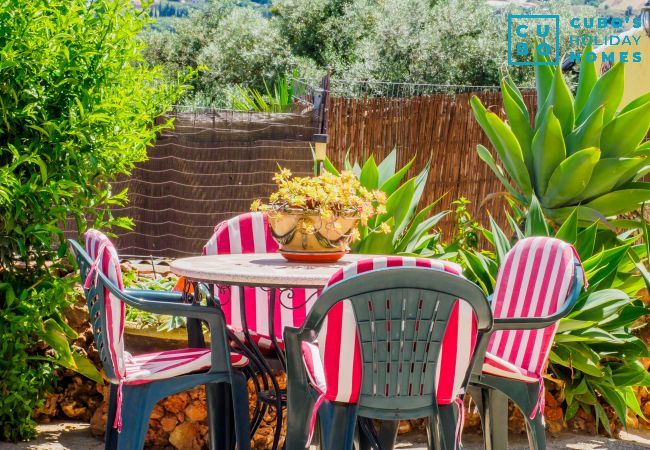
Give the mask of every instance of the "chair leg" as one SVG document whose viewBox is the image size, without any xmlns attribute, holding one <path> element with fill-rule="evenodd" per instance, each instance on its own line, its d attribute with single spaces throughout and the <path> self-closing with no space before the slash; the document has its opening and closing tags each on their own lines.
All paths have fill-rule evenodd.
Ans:
<svg viewBox="0 0 650 450">
<path fill-rule="evenodd" d="M 209 438 L 208 441 L 210 450 L 230 450 L 231 446 L 231 440 L 230 431 L 232 427 L 232 406 L 230 395 L 230 386 L 225 383 L 210 383 L 205 385 L 207 409 L 208 413 L 209 429 L 208 434 Z M 213 424 L 219 424 L 215 427 Z"/>
<path fill-rule="evenodd" d="M 500 391 L 486 388 L 481 390 L 483 395 L 481 400 L 484 412 L 483 425 L 486 449 L 491 450 L 507 450 L 508 446 L 508 397 Z"/>
<path fill-rule="evenodd" d="M 527 419 L 528 437 L 529 444 L 529 448 L 533 450 L 546 450 L 546 440 L 545 427 L 543 419 L 543 412 L 539 411 L 534 419 Z"/>
<path fill-rule="evenodd" d="M 150 415 L 155 404 L 150 398 L 150 384 L 131 386 L 123 385 L 122 400 L 122 408 L 124 425 L 121 432 L 118 435 L 117 450 L 135 450 L 143 448 L 148 428 Z"/>
<path fill-rule="evenodd" d="M 309 429 L 315 401 L 307 387 L 299 383 L 294 383 L 290 378 L 287 383 L 288 394 L 287 397 L 287 424 L 285 440 L 285 450 L 305 450 L 309 436 Z M 320 436 L 323 436 L 323 426 L 321 422 L 320 432 Z M 317 439 L 316 434 L 313 439 Z"/>
<path fill-rule="evenodd" d="M 246 380 L 245 376 L 241 373 L 236 371 L 232 373 L 232 399 L 234 422 L 237 446 L 237 450 L 250 450 L 250 430 L 249 413 L 248 392 Z"/>
<path fill-rule="evenodd" d="M 398 433 L 399 427 L 399 421 L 393 420 L 385 420 L 381 422 L 381 427 L 379 431 L 378 436 L 379 442 L 383 450 L 392 450 L 395 445 Z"/>
<path fill-rule="evenodd" d="M 114 424 L 117 406 L 117 395 L 118 385 L 110 383 L 109 392 L 108 407 L 105 437 L 105 450 L 114 450 L 117 448 L 118 436 L 117 430 L 113 426 Z"/>
<path fill-rule="evenodd" d="M 453 403 L 448 405 L 438 405 L 439 412 L 440 436 L 442 443 L 441 448 L 448 450 L 456 450 L 458 447 L 457 434 L 458 420 L 460 420 L 460 414 L 456 414 Z"/>
<path fill-rule="evenodd" d="M 355 431 L 357 424 L 357 410 L 358 408 L 356 404 L 349 404 L 329 402 L 324 402 L 321 406 L 319 412 L 325 419 L 320 421 L 323 426 L 323 431 L 325 443 L 325 450 L 353 450 Z"/>
</svg>

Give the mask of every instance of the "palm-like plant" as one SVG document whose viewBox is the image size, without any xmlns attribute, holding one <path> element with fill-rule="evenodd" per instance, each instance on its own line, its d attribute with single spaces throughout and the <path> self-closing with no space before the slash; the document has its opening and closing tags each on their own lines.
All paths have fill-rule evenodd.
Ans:
<svg viewBox="0 0 650 450">
<path fill-rule="evenodd" d="M 513 198 L 525 205 L 530 204 L 532 197 L 537 197 L 546 215 L 558 224 L 564 221 L 577 206 L 579 220 L 607 222 L 606 218 L 615 216 L 637 209 L 640 203 L 650 200 L 650 184 L 637 181 L 650 169 L 645 159 L 650 153 L 650 142 L 642 143 L 650 127 L 650 93 L 641 96 L 619 110 L 624 88 L 624 64 L 618 63 L 599 78 L 593 62 L 589 62 L 585 56 L 592 49 L 587 47 L 581 59 L 579 80 L 575 97 L 567 85 L 559 66 L 554 70 L 549 66 L 535 66 L 538 107 L 533 123 L 518 87 L 506 75 L 501 84 L 504 108 L 507 118 L 506 123 L 496 114 L 487 110 L 477 97 L 472 97 L 471 104 L 477 120 L 494 147 L 503 167 L 498 165 L 491 153 L 482 145 L 477 146 L 479 155 L 491 168 Z M 536 61 L 547 61 L 544 57 L 536 55 Z"/>
</svg>

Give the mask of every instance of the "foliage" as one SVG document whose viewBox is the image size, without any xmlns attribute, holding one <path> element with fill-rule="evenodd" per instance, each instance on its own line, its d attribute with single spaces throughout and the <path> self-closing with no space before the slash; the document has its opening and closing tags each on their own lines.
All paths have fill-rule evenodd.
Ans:
<svg viewBox="0 0 650 450">
<path fill-rule="evenodd" d="M 108 183 L 120 174 L 128 174 L 137 162 L 146 159 L 146 149 L 158 132 L 170 124 L 157 125 L 154 121 L 180 93 L 181 85 L 166 83 L 160 70 L 148 68 L 139 55 L 142 45 L 136 38 L 147 19 L 146 12 L 135 10 L 127 0 L 0 0 L 3 17 L 0 26 L 0 218 L 0 340 L 0 439 L 9 440 L 27 439 L 35 433 L 31 413 L 42 401 L 44 392 L 50 383 L 51 362 L 80 371 L 91 377 L 100 378 L 93 367 L 68 347 L 68 339 L 75 336 L 61 316 L 76 276 L 64 277 L 72 269 L 64 258 L 66 249 L 62 227 L 72 225 L 82 233 L 89 223 L 96 228 L 131 225 L 129 219 L 113 217 L 108 207 L 126 203 L 126 192 L 113 192 Z"/>
<path fill-rule="evenodd" d="M 344 171 L 340 173 L 326 172 L 314 177 L 293 177 L 289 169 L 282 169 L 280 173 L 275 174 L 273 179 L 279 188 L 269 196 L 269 204 L 262 204 L 260 200 L 254 201 L 251 207 L 251 211 L 265 211 L 270 214 L 290 210 L 299 210 L 312 211 L 318 214 L 324 224 L 333 224 L 334 228 L 342 226 L 334 220 L 338 216 L 351 216 L 358 217 L 361 225 L 367 227 L 374 217 L 386 213 L 386 194 L 379 190 L 365 188 L 360 180 L 350 171 Z M 308 234 L 313 232 L 314 224 L 310 221 L 300 221 L 299 226 L 303 228 L 303 233 Z M 378 230 L 387 235 L 391 230 L 387 223 L 383 223 L 371 231 Z M 355 228 L 351 235 L 351 241 L 356 241 L 360 239 L 360 235 Z"/>
<path fill-rule="evenodd" d="M 372 155 L 363 162 L 363 166 L 350 162 L 349 155 L 345 157 L 344 167 L 345 171 L 350 171 L 357 177 L 364 188 L 371 191 L 380 191 L 386 197 L 385 211 L 369 220 L 367 224 L 359 224 L 360 240 L 351 244 L 352 253 L 418 255 L 427 257 L 436 254 L 435 248 L 440 239 L 440 233 L 434 230 L 439 221 L 449 213 L 445 211 L 430 215 L 440 199 L 418 210 L 421 198 L 425 188 L 429 170 L 428 163 L 416 177 L 404 179 L 415 161 L 415 157 L 401 168 L 397 169 L 397 153 L 395 149 L 378 165 Z M 335 174 L 340 173 L 327 158 L 324 162 L 324 169 Z M 372 233 L 378 229 L 391 230 L 386 233 Z"/>
<path fill-rule="evenodd" d="M 312 64 L 293 55 L 285 37 L 281 34 L 273 19 L 266 17 L 257 9 L 239 6 L 235 0 L 218 0 L 210 3 L 201 11 L 191 11 L 188 19 L 178 20 L 171 31 L 151 29 L 142 34 L 142 39 L 149 45 L 144 54 L 150 63 L 162 65 L 168 77 L 174 78 L 188 67 L 201 70 L 201 74 L 191 82 L 194 89 L 181 100 L 185 104 L 231 108 L 230 99 L 238 94 L 237 85 L 264 91 L 264 82 L 275 79 L 297 67 L 302 75 L 310 75 Z"/>
<path fill-rule="evenodd" d="M 582 57 L 579 82 L 575 98 L 567 85 L 559 66 L 554 70 L 549 66 L 535 66 L 538 106 L 533 126 L 519 90 L 509 77 L 505 77 L 501 84 L 508 124 L 486 109 L 476 96 L 471 101 L 475 116 L 496 150 L 503 167 L 499 166 L 490 152 L 484 146 L 478 145 L 478 154 L 492 169 L 513 198 L 526 205 L 535 197 L 539 200 L 546 215 L 558 224 L 566 219 L 576 207 L 580 221 L 596 221 L 607 222 L 606 218 L 636 210 L 642 202 L 650 200 L 650 184 L 637 181 L 648 171 L 646 159 L 650 152 L 650 145 L 642 143 L 650 127 L 650 93 L 635 99 L 619 111 L 624 88 L 624 63 L 617 64 L 599 78 L 594 63 L 587 61 L 585 54 L 592 49 L 588 47 Z M 547 59 L 538 55 L 539 62 Z"/>
<path fill-rule="evenodd" d="M 285 112 L 290 112 L 293 104 L 293 98 L 300 95 L 295 78 L 298 73 L 294 71 L 293 78 L 289 79 L 285 75 L 280 76 L 273 84 L 273 92 L 269 89 L 266 81 L 263 82 L 264 86 L 265 94 L 253 87 L 247 87 L 237 86 L 236 91 L 231 97 L 231 101 L 232 109 L 243 111 L 266 112 L 280 113 Z"/>
<path fill-rule="evenodd" d="M 387 0 L 380 2 L 369 0 L 275 0 L 270 7 L 270 14 L 232 0 L 213 0 L 201 10 L 190 11 L 188 19 L 174 19 L 173 24 L 157 25 L 142 36 L 151 45 L 146 56 L 151 62 L 164 65 L 171 76 L 187 67 L 207 66 L 206 71 L 194 83 L 195 90 L 182 101 L 196 105 L 228 107 L 229 96 L 238 92 L 233 86 L 244 85 L 264 92 L 263 82 L 275 79 L 281 74 L 297 69 L 303 79 L 314 82 L 330 70 L 335 80 L 366 80 L 437 84 L 456 90 L 460 86 L 492 86 L 498 84 L 500 77 L 499 69 L 506 63 L 507 41 L 504 37 L 508 14 L 527 13 L 518 6 L 512 4 L 506 8 L 494 8 L 482 0 Z M 561 16 L 561 47 L 564 52 L 581 50 L 568 38 L 583 34 L 611 33 L 613 30 L 567 30 L 570 17 L 591 17 L 599 15 L 596 8 L 571 6 L 567 0 L 552 0 L 538 4 L 536 10 L 540 14 L 557 14 Z M 511 77 L 518 83 L 532 83 L 532 73 L 526 69 L 511 67 Z M 344 89 L 347 82 L 336 83 Z"/>
<path fill-rule="evenodd" d="M 157 331 L 167 331 L 186 326 L 186 318 L 177 316 L 161 315 L 140 310 L 127 305 L 126 310 L 125 319 L 130 322 L 134 322 L 141 325 L 157 327 Z M 147 290 L 164 291 L 172 291 L 178 280 L 174 276 L 155 278 L 145 278 L 135 281 L 136 271 L 131 271 L 123 274 L 124 283 L 126 288 Z"/>
<path fill-rule="evenodd" d="M 487 293 L 492 293 L 499 264 L 516 240 L 529 236 L 544 235 L 554 236 L 574 245 L 583 262 L 589 286 L 580 296 L 572 312 L 561 320 L 550 357 L 549 375 L 565 386 L 566 420 L 571 419 L 580 408 L 591 414 L 610 432 L 609 421 L 601 404 L 603 401 L 611 406 L 624 425 L 628 411 L 643 416 L 631 386 L 650 386 L 650 375 L 638 361 L 639 357 L 649 357 L 649 352 L 644 342 L 633 334 L 638 320 L 650 312 L 636 296 L 644 286 L 650 285 L 650 279 L 641 277 L 635 261 L 647 261 L 647 250 L 637 235 L 615 235 L 611 230 L 598 230 L 597 222 L 585 229 L 578 228 L 578 213 L 575 209 L 560 228 L 555 230 L 548 224 L 539 203 L 534 200 L 525 216 L 525 226 L 523 230 L 515 220 L 510 221 L 510 232 L 505 232 L 491 219 L 491 230 L 484 230 L 484 234 L 494 248 L 494 254 L 483 252 L 461 252 L 469 274 Z"/>
</svg>

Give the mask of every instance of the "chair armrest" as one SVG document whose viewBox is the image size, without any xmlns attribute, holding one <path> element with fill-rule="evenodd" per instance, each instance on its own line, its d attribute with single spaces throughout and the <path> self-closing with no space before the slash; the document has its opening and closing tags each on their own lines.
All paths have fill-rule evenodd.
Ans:
<svg viewBox="0 0 650 450">
<path fill-rule="evenodd" d="M 142 289 L 124 289 L 125 293 L 134 297 L 147 300 L 155 300 L 169 302 L 183 302 L 183 292 L 169 291 L 148 290 Z"/>
<path fill-rule="evenodd" d="M 567 300 L 559 311 L 552 315 L 543 317 L 523 318 L 494 318 L 494 322 L 493 331 L 502 330 L 529 330 L 545 328 L 554 324 L 564 317 L 569 314 L 575 305 L 584 286 L 583 279 L 583 269 L 579 261 L 576 260 L 574 277 L 569 291 Z"/>
<path fill-rule="evenodd" d="M 194 303 L 181 303 L 169 300 L 152 299 L 136 296 L 139 291 L 123 291 L 117 288 L 103 273 L 99 272 L 98 276 L 102 284 L 115 296 L 128 305 L 140 310 L 153 313 L 185 317 L 189 319 L 198 319 L 206 322 L 210 330 L 211 336 L 211 365 L 210 372 L 227 372 L 231 371 L 230 350 L 227 342 L 225 316 L 220 308 L 205 306 Z"/>
<path fill-rule="evenodd" d="M 558 322 L 562 318 L 569 314 L 575 305 L 576 295 L 574 300 L 573 298 L 566 302 L 559 311 L 552 315 L 543 317 L 523 318 L 494 318 L 494 322 L 493 331 L 502 330 L 529 330 L 545 328 Z"/>
</svg>

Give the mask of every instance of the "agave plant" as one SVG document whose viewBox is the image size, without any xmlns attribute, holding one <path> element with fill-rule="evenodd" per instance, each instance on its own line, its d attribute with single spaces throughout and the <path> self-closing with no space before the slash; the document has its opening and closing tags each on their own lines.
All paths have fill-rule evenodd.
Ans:
<svg viewBox="0 0 650 450">
<path fill-rule="evenodd" d="M 376 216 L 365 225 L 359 225 L 360 240 L 350 244 L 353 253 L 376 254 L 394 254 L 428 256 L 436 254 L 435 248 L 441 237 L 435 228 L 439 221 L 450 212 L 445 210 L 432 215 L 432 211 L 441 198 L 419 210 L 418 209 L 429 173 L 429 162 L 416 177 L 403 181 L 416 158 L 414 158 L 401 168 L 397 169 L 397 153 L 394 149 L 385 159 L 378 164 L 372 155 L 360 165 L 356 161 L 352 163 L 347 154 L 344 163 L 345 169 L 353 172 L 359 179 L 362 186 L 370 191 L 379 190 L 386 194 L 386 212 Z M 340 173 L 327 158 L 324 162 L 324 169 L 337 175 Z M 371 231 L 380 228 L 382 224 L 389 225 L 391 232 L 387 234 L 375 233 Z"/>
<path fill-rule="evenodd" d="M 650 386 L 650 375 L 638 359 L 649 356 L 648 347 L 632 332 L 640 325 L 638 320 L 650 312 L 637 297 L 639 291 L 650 285 L 650 278 L 637 269 L 648 261 L 647 235 L 644 243 L 640 241 L 639 235 L 628 232 L 619 236 L 610 230 L 599 229 L 597 223 L 581 230 L 578 226 L 578 212 L 576 208 L 557 231 L 548 224 L 539 203 L 534 199 L 525 216 L 525 227 L 523 231 L 515 220 L 510 220 L 510 230 L 506 233 L 491 219 L 491 230 L 484 230 L 484 235 L 494 248 L 494 253 L 478 252 L 461 252 L 461 258 L 466 268 L 466 275 L 480 284 L 487 293 L 492 293 L 500 261 L 516 241 L 525 237 L 539 235 L 555 236 L 575 246 L 583 262 L 589 286 L 580 296 L 572 312 L 560 322 L 550 357 L 549 378 L 563 385 L 566 404 L 565 419 L 570 420 L 581 408 L 595 416 L 597 423 L 602 422 L 606 430 L 610 430 L 610 423 L 602 405 L 603 401 L 611 406 L 622 423 L 626 424 L 626 416 L 629 412 L 644 417 L 632 386 Z"/>
<path fill-rule="evenodd" d="M 650 93 L 641 96 L 619 110 L 624 88 L 624 63 L 618 63 L 599 78 L 594 63 L 588 61 L 584 55 L 592 50 L 587 46 L 581 59 L 579 79 L 575 97 L 567 85 L 559 65 L 554 71 L 550 65 L 535 66 L 538 106 L 533 122 L 518 87 L 506 75 L 501 84 L 506 123 L 496 114 L 487 110 L 476 96 L 470 100 L 475 117 L 494 147 L 502 165 L 498 165 L 491 153 L 482 145 L 478 145 L 478 154 L 490 167 L 512 197 L 527 206 L 534 195 L 538 198 L 545 214 L 556 223 L 562 223 L 577 206 L 579 220 L 607 222 L 606 217 L 612 217 L 637 209 L 640 203 L 650 200 L 650 184 L 637 181 L 650 169 L 645 159 L 650 153 L 650 142 L 642 143 L 650 127 Z M 544 57 L 536 55 L 536 60 L 549 62 Z"/>
<path fill-rule="evenodd" d="M 239 111 L 250 111 L 257 112 L 278 113 L 290 111 L 292 106 L 294 97 L 301 95 L 295 82 L 293 81 L 297 75 L 296 71 L 290 79 L 285 75 L 279 76 L 273 84 L 272 91 L 264 80 L 264 92 L 252 87 L 248 87 L 236 86 L 234 94 L 232 94 L 230 99 L 232 108 Z"/>
</svg>

